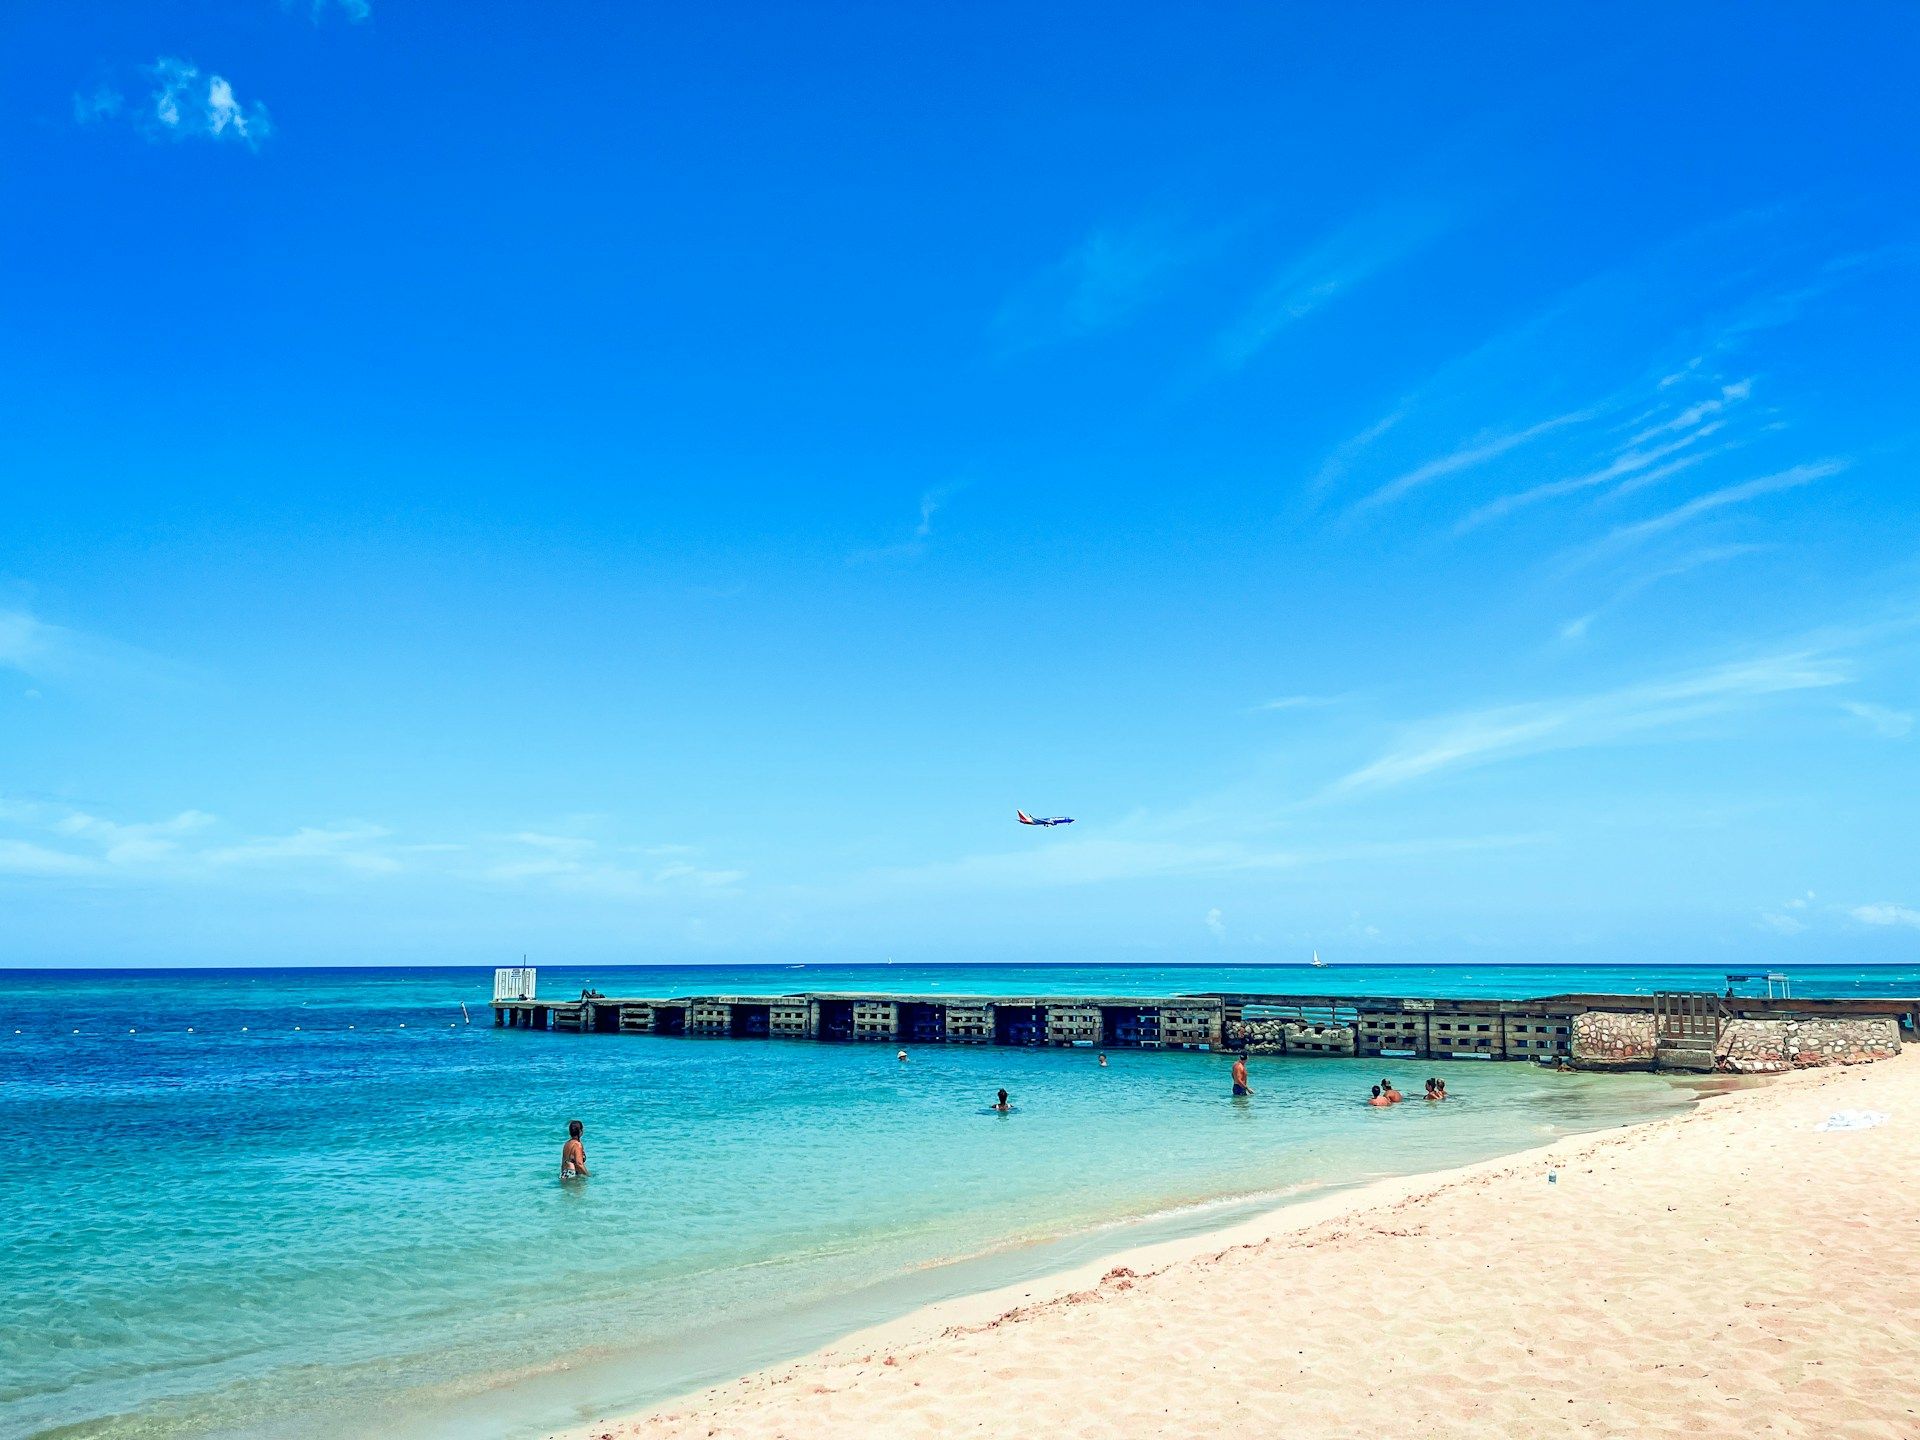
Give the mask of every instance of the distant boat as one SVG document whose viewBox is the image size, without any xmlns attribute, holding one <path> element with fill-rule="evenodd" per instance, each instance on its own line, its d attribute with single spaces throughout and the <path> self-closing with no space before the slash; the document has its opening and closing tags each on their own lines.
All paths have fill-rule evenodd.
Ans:
<svg viewBox="0 0 1920 1440">
<path fill-rule="evenodd" d="M 1316 949 L 1310 962 L 1311 966 L 1315 968 L 1328 968 L 1325 962 L 1320 959 Z"/>
</svg>

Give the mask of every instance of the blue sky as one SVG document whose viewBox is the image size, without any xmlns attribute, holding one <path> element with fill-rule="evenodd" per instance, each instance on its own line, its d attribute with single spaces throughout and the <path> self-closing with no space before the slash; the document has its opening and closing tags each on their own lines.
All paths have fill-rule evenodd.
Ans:
<svg viewBox="0 0 1920 1440">
<path fill-rule="evenodd" d="M 1920 599 L 1917 13 L 1906 5 L 1473 7 L 565 6 L 209 0 L 82 6 L 21 0 L 0 21 L 0 269 L 0 964 L 799 960 L 1549 960 L 1912 961 L 1920 949 L 1914 810 Z M 1014 826 L 1014 807 L 1080 817 L 1050 833 Z"/>
</svg>

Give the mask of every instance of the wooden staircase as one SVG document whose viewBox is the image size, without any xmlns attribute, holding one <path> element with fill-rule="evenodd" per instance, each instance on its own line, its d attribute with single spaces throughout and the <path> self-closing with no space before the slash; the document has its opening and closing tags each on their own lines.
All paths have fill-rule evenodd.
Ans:
<svg viewBox="0 0 1920 1440">
<path fill-rule="evenodd" d="M 1656 1068 L 1709 1073 L 1715 1068 L 1715 1053 L 1727 1010 L 1719 997 L 1708 992 L 1655 992 L 1656 1037 L 1655 1062 Z"/>
</svg>

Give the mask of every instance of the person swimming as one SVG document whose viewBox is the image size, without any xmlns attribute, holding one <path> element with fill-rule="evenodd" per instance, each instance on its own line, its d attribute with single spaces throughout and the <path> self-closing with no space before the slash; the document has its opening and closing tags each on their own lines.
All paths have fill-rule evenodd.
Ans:
<svg viewBox="0 0 1920 1440">
<path fill-rule="evenodd" d="M 1369 1107 L 1389 1107 L 1393 1102 L 1384 1096 L 1379 1085 L 1374 1085 L 1371 1089 L 1371 1098 L 1365 1102 Z"/>
<path fill-rule="evenodd" d="M 560 1175 L 562 1179 L 588 1178 L 589 1174 L 582 1142 L 583 1123 L 576 1119 L 568 1122 L 569 1137 L 563 1146 Z"/>
<path fill-rule="evenodd" d="M 1105 1053 L 1101 1052 L 1098 1057 L 1098 1065 L 1102 1068 L 1108 1067 L 1108 1060 Z"/>
<path fill-rule="evenodd" d="M 1429 1077 L 1425 1082 L 1425 1093 L 1424 1098 L 1430 1101 L 1441 1098 L 1438 1089 L 1439 1082 L 1433 1077 Z"/>
<path fill-rule="evenodd" d="M 1006 1113 L 1011 1112 L 1008 1091 L 1003 1088 L 997 1091 L 997 1103 L 992 1107 L 995 1111 Z"/>
<path fill-rule="evenodd" d="M 1389 1103 L 1398 1103 L 1404 1099 L 1403 1094 L 1395 1089 L 1389 1079 L 1383 1077 L 1379 1088 L 1381 1093 Z"/>
<path fill-rule="evenodd" d="M 907 1050 L 902 1047 L 897 1053 L 896 1059 L 901 1062 L 906 1062 L 909 1058 Z"/>
<path fill-rule="evenodd" d="M 1250 1097 L 1253 1093 L 1248 1082 L 1248 1074 L 1244 1056 L 1236 1056 L 1232 1068 L 1232 1095 L 1237 1098 Z"/>
<path fill-rule="evenodd" d="M 1444 1080 L 1435 1080 L 1435 1090 L 1432 1098 L 1443 1101 L 1449 1098 Z"/>
</svg>

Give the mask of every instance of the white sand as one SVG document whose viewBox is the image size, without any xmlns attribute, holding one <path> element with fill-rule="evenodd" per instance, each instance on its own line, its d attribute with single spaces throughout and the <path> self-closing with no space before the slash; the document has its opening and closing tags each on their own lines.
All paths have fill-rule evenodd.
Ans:
<svg viewBox="0 0 1920 1440">
<path fill-rule="evenodd" d="M 1291 1440 L 1331 1437 L 1821 1437 L 1825 1440 L 1917 1440 L 1920 1420 L 1920 1051 L 1892 1062 L 1786 1076 L 1764 1088 L 1711 1098 L 1693 1112 L 1439 1175 L 1396 1181 L 1262 1218 L 1233 1232 L 1131 1253 L 1103 1268 L 920 1312 L 804 1360 L 632 1418 L 574 1432 L 594 1440 L 981 1436 L 1004 1437 L 1284 1436 Z M 1817 1133 L 1815 1123 L 1843 1108 L 1886 1112 L 1886 1124 L 1855 1132 Z"/>
</svg>

